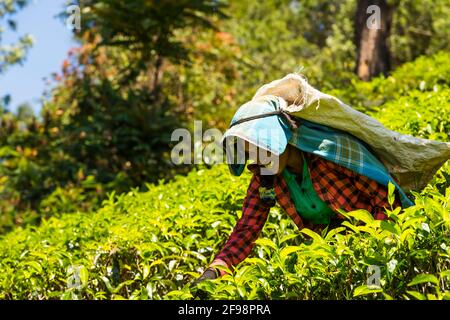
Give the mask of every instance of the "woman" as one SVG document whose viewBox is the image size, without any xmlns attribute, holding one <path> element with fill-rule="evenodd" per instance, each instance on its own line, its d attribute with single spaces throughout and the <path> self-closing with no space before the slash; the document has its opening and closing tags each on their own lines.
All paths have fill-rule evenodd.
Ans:
<svg viewBox="0 0 450 320">
<path fill-rule="evenodd" d="M 223 139 L 230 171 L 234 175 L 239 176 L 244 169 L 246 160 L 251 160 L 255 163 L 248 165 L 248 169 L 253 173 L 243 205 L 243 213 L 226 243 L 203 274 L 194 281 L 194 285 L 206 279 L 214 279 L 226 273 L 216 266 L 223 266 L 231 270 L 249 255 L 267 219 L 271 207 L 277 202 L 293 220 L 299 229 L 307 227 L 316 231 L 328 226 L 332 228 L 340 224 L 345 217 L 339 213 L 338 209 L 349 211 L 364 209 L 372 213 L 375 219 L 387 219 L 385 212 L 386 208 L 392 209 L 388 202 L 388 182 L 392 183 L 396 187 L 395 200 L 392 207 L 407 207 L 413 205 L 403 191 L 392 178 L 385 167 L 362 141 L 344 132 L 304 120 L 292 118 L 280 108 L 281 98 L 275 96 L 267 95 L 244 104 L 236 113 Z M 239 146 L 243 147 L 245 158 L 239 164 Z"/>
</svg>

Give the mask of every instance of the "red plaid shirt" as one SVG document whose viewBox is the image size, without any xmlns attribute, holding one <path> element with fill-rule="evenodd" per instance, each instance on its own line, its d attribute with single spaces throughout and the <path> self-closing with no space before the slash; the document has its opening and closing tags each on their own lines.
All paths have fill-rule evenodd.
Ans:
<svg viewBox="0 0 450 320">
<path fill-rule="evenodd" d="M 343 216 L 336 212 L 337 207 L 350 212 L 357 209 L 364 209 L 372 213 L 375 219 L 382 220 L 386 219 L 385 208 L 390 208 L 387 198 L 388 192 L 386 187 L 364 176 L 358 174 L 344 167 L 310 153 L 304 153 L 308 166 L 313 186 L 319 197 L 335 211 L 337 220 L 344 220 Z M 219 264 L 230 268 L 240 263 L 249 255 L 268 217 L 270 207 L 260 200 L 259 192 L 260 178 L 258 174 L 253 174 L 243 205 L 243 213 L 222 250 L 216 256 L 211 266 Z M 275 179 L 275 192 L 277 201 L 282 209 L 291 217 L 300 230 L 305 227 L 317 230 L 325 226 L 314 226 L 308 222 L 304 222 L 296 210 L 285 181 L 279 174 Z M 397 194 L 393 207 L 402 206 Z"/>
</svg>

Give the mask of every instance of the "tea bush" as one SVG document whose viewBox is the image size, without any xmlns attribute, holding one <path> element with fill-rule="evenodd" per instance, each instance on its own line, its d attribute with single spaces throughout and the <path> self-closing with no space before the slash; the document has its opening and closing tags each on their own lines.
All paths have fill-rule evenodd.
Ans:
<svg viewBox="0 0 450 320">
<path fill-rule="evenodd" d="M 407 95 L 395 100 L 388 102 L 377 109 L 377 112 L 371 112 L 370 114 L 375 117 L 386 126 L 393 130 L 406 134 L 410 134 L 417 137 L 442 141 L 448 141 L 450 132 L 450 110 L 449 106 L 450 100 L 450 87 L 446 87 L 435 91 L 422 92 L 418 90 L 414 90 Z"/>
<path fill-rule="evenodd" d="M 0 299 L 189 299 L 194 298 L 188 283 L 198 276 L 225 242 L 240 213 L 249 173 L 240 178 L 232 177 L 224 165 L 218 165 L 211 169 L 196 170 L 172 183 L 149 187 L 147 193 L 133 190 L 126 194 L 111 195 L 100 210 L 90 213 L 66 214 L 46 220 L 38 227 L 19 228 L 3 236 L 0 241 Z M 348 299 L 356 298 L 431 299 L 449 298 L 450 230 L 450 187 L 442 195 L 435 186 L 430 185 L 416 196 L 415 205 L 401 212 L 389 212 L 393 222 L 374 221 L 366 211 L 356 211 L 348 214 L 349 220 L 340 228 L 319 235 L 308 229 L 300 231 L 279 207 L 274 207 L 252 253 L 232 274 L 215 281 L 198 285 L 213 299 Z M 367 286 L 369 265 L 380 269 L 380 287 Z M 441 173 L 436 176 L 436 184 L 444 182 L 444 178 Z M 447 164 L 442 170 L 450 174 L 450 168 Z M 360 226 L 358 220 L 367 223 Z"/>
<path fill-rule="evenodd" d="M 186 177 L 179 177 L 173 182 L 150 187 L 148 192 L 139 193 L 135 190 L 117 196 L 112 194 L 99 211 L 90 213 L 67 214 L 45 220 L 37 227 L 18 228 L 2 237 L 0 244 L 0 267 L 3 271 L 0 277 L 0 298 L 16 299 L 23 298 L 108 298 L 121 296 L 128 298 L 160 298 L 184 284 L 199 272 L 199 268 L 205 265 L 213 252 L 218 249 L 233 226 L 245 188 L 241 180 L 231 177 L 222 165 L 210 170 L 193 171 Z"/>
<path fill-rule="evenodd" d="M 69 211 L 59 211 L 38 226 L 17 227 L 0 238 L 0 299 L 192 299 L 196 297 L 189 283 L 198 277 L 225 243 L 239 217 L 250 175 L 247 171 L 240 178 L 232 177 L 223 163 L 209 169 L 200 167 L 185 176 L 177 176 L 174 181 L 148 185 L 148 192 L 139 192 L 137 188 L 122 194 L 111 193 L 96 212 L 71 212 L 70 200 L 64 207 Z M 273 208 L 252 253 L 231 273 L 217 280 L 201 283 L 199 287 L 208 299 L 450 299 L 450 165 L 448 161 L 438 172 L 423 191 L 413 194 L 415 205 L 404 210 L 388 210 L 390 221 L 374 221 L 369 213 L 362 210 L 346 213 L 348 220 L 339 228 L 316 233 L 308 229 L 299 230 L 279 206 Z M 391 78 L 375 80 L 363 85 L 372 88 L 366 98 L 375 101 L 378 95 L 391 99 L 370 112 L 391 129 L 430 139 L 449 141 L 449 54 L 442 53 L 430 58 L 419 58 L 416 67 L 408 64 L 396 71 Z M 47 205 L 56 207 L 58 195 Z M 348 94 L 353 95 L 355 91 L 350 87 Z M 377 94 L 373 88 L 381 88 Z"/>
<path fill-rule="evenodd" d="M 403 96 L 408 96 L 411 92 L 418 91 L 425 92 L 436 91 L 450 86 L 450 53 L 446 52 L 439 52 L 431 56 L 422 56 L 411 62 L 406 63 L 396 69 L 388 77 L 382 76 L 377 77 L 368 82 L 360 81 L 356 79 L 352 80 L 352 84 L 349 88 L 330 90 L 330 94 L 338 97 L 353 107 L 362 110 L 369 110 L 374 107 L 380 106 L 385 103 L 390 102 Z"/>
</svg>

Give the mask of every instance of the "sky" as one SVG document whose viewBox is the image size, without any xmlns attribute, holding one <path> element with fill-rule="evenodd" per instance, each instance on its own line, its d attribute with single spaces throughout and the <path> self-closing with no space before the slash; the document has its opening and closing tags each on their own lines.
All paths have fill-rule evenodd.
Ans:
<svg viewBox="0 0 450 320">
<path fill-rule="evenodd" d="M 31 34 L 35 41 L 33 47 L 28 51 L 27 58 L 22 65 L 16 65 L 9 67 L 5 74 L 0 75 L 0 97 L 10 94 L 11 98 L 11 102 L 8 107 L 10 111 L 15 111 L 18 105 L 28 101 L 37 115 L 41 108 L 40 98 L 46 87 L 43 78 L 45 77 L 50 78 L 52 72 L 60 72 L 63 60 L 67 57 L 67 53 L 70 48 L 77 46 L 77 44 L 72 37 L 72 32 L 66 26 L 63 20 L 55 16 L 66 9 L 66 0 L 31 0 L 29 4 L 15 15 L 14 18 L 17 23 L 17 32 L 12 32 L 7 29 L 3 35 L 2 44 L 9 44 L 17 41 L 18 36 L 27 33 Z"/>
</svg>

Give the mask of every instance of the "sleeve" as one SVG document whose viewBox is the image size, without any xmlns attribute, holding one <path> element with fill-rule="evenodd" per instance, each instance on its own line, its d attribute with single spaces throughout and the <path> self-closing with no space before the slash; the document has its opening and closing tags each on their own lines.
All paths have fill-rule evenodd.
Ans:
<svg viewBox="0 0 450 320">
<path fill-rule="evenodd" d="M 259 175 L 254 174 L 251 179 L 243 205 L 242 212 L 242 216 L 236 224 L 228 240 L 221 251 L 216 256 L 211 266 L 225 263 L 230 269 L 238 264 L 246 258 L 250 253 L 267 219 L 270 210 L 270 206 L 261 201 L 259 194 L 260 179 Z"/>
<path fill-rule="evenodd" d="M 367 198 L 370 204 L 374 218 L 378 220 L 385 220 L 388 218 L 385 212 L 385 208 L 390 208 L 390 205 L 388 201 L 388 188 L 362 175 L 354 174 L 353 180 L 355 186 L 365 198 Z M 401 203 L 398 196 L 397 192 L 394 192 L 395 200 L 393 204 L 393 208 L 400 206 L 401 208 Z"/>
</svg>

